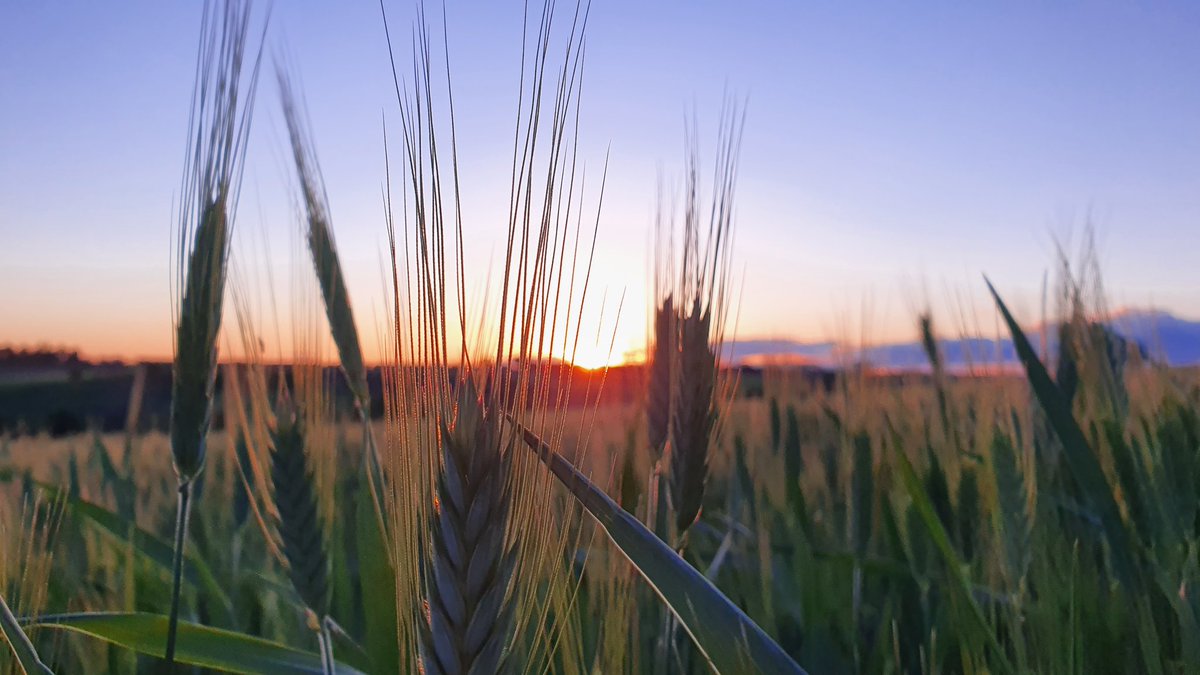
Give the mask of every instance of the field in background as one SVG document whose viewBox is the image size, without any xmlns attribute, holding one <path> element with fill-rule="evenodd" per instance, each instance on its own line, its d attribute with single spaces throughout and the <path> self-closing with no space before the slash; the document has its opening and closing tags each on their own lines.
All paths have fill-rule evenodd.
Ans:
<svg viewBox="0 0 1200 675">
<path fill-rule="evenodd" d="M 763 379 L 764 398 L 732 400 L 723 412 L 701 519 L 691 532 L 685 556 L 812 673 L 947 672 L 1148 672 L 1151 661 L 1167 672 L 1186 672 L 1197 664 L 1193 636 L 1175 627 L 1200 606 L 1196 554 L 1200 380 L 1192 373 L 1141 366 L 1120 369 L 1120 388 L 1108 391 L 1084 368 L 1072 403 L 1098 457 L 1128 536 L 1136 583 L 1117 576 L 1099 508 L 1069 470 L 1067 455 L 1021 379 L 841 378 L 831 391 L 775 373 Z M 36 594 L 10 557 L 0 574 L 19 606 L 33 597 L 34 609 L 160 611 L 169 589 L 169 561 L 137 536 L 169 542 L 175 507 L 175 480 L 166 436 L 155 434 L 9 438 L 0 447 L 5 533 L 36 510 L 51 521 L 43 594 Z M 195 599 L 192 619 L 315 650 L 285 573 L 272 556 L 237 476 L 238 452 L 218 432 L 193 516 L 193 557 L 205 561 L 209 581 L 194 575 L 185 591 Z M 559 658 L 579 660 L 562 671 L 649 672 L 662 616 L 649 591 L 603 537 L 587 535 L 576 550 L 578 643 Z M 645 449 L 641 404 L 613 404 L 570 412 L 560 446 L 632 513 L 645 514 L 652 459 Z M 333 610 L 349 636 L 364 630 L 354 541 L 361 431 L 350 423 L 332 427 L 318 451 L 318 482 L 337 506 L 324 516 L 333 535 Z M 115 672 L 133 672 L 137 657 L 122 649 L 54 631 L 33 631 L 34 641 L 66 672 L 103 661 Z M 1159 641 L 1156 653 L 1128 649 L 1127 638 L 1154 628 Z M 358 646 L 347 636 L 334 645 L 339 658 L 354 665 Z M 1142 583 L 1144 605 L 1127 601 L 1122 585 Z M 694 660 L 681 641 L 673 658 Z"/>
</svg>

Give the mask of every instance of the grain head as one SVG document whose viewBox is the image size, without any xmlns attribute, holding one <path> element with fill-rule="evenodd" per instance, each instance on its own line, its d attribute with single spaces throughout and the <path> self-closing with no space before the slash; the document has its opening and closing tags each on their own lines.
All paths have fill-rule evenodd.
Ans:
<svg viewBox="0 0 1200 675">
<path fill-rule="evenodd" d="M 205 7 L 189 138 L 186 151 L 179 232 L 178 286 L 171 410 L 171 444 L 175 466 L 181 484 L 192 480 L 203 466 L 217 369 L 217 340 L 220 329 L 231 234 L 257 76 L 257 59 L 247 77 L 243 76 L 250 13 L 248 3 L 229 1 L 218 11 L 209 5 Z"/>
<path fill-rule="evenodd" d="M 358 407 L 369 412 L 369 400 L 365 365 L 349 296 L 332 232 L 330 209 L 314 147 L 303 112 L 297 103 L 291 82 L 284 69 L 280 67 L 277 72 L 283 110 L 306 219 L 306 237 L 328 322 L 346 379 Z"/>
<path fill-rule="evenodd" d="M 329 581 L 330 565 L 315 485 L 307 449 L 304 427 L 295 410 L 286 410 L 277 415 L 277 425 L 272 434 L 271 472 L 274 500 L 278 515 L 278 527 L 290 579 L 294 588 L 306 607 L 321 619 L 329 614 L 330 585 Z"/>
</svg>

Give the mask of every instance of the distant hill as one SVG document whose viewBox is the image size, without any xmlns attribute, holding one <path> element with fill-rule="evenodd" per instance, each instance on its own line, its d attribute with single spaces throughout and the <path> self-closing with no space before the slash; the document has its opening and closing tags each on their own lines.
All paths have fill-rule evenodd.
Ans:
<svg viewBox="0 0 1200 675">
<path fill-rule="evenodd" d="M 922 344 L 918 341 L 883 344 L 860 351 L 840 346 L 832 342 L 806 342 L 775 339 L 732 341 L 725 345 L 723 355 L 728 363 L 757 366 L 770 364 L 789 365 L 802 364 L 833 368 L 847 363 L 866 362 L 879 368 L 899 370 L 927 370 L 929 366 Z M 1142 346 L 1151 357 L 1176 367 L 1200 365 L 1200 322 L 1179 318 L 1167 312 L 1155 310 L 1126 310 L 1116 314 L 1110 324 L 1118 334 Z M 1018 363 L 1011 340 L 1006 338 L 997 340 L 976 338 L 939 340 L 939 344 L 947 368 L 956 371 L 970 370 L 973 366 L 1016 367 Z M 1054 352 L 1057 348 L 1057 328 L 1051 327 L 1046 336 L 1047 346 Z M 1036 327 L 1026 327 L 1027 333 L 1036 346 L 1040 347 L 1041 337 Z"/>
<path fill-rule="evenodd" d="M 835 362 L 838 348 L 834 342 L 808 343 L 777 339 L 731 341 L 725 344 L 722 355 L 725 361 L 738 364 L 758 366 L 763 365 L 805 365 L 809 364 L 825 366 Z"/>
<path fill-rule="evenodd" d="M 1112 323 L 1115 330 L 1127 338 L 1135 340 L 1148 350 L 1151 355 L 1164 359 L 1173 366 L 1200 365 L 1200 321 L 1191 321 L 1179 318 L 1167 312 L 1151 310 L 1122 311 L 1115 317 Z"/>
</svg>

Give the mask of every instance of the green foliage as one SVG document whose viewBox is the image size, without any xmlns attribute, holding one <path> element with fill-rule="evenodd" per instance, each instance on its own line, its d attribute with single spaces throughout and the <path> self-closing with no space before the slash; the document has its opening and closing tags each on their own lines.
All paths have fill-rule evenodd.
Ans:
<svg viewBox="0 0 1200 675">
<path fill-rule="evenodd" d="M 769 401 L 734 403 L 726 445 L 717 446 L 704 513 L 690 532 L 685 561 L 644 530 L 633 534 L 634 511 L 645 511 L 643 496 L 618 511 L 576 480 L 601 520 L 652 585 L 652 593 L 630 595 L 628 583 L 615 585 L 592 563 L 610 555 L 607 541 L 581 542 L 574 561 L 581 585 L 575 596 L 579 661 L 639 672 L 654 662 L 653 646 L 662 626 L 657 610 L 665 597 L 681 619 L 673 670 L 700 673 L 706 654 L 722 672 L 738 672 L 729 637 L 750 621 L 781 653 L 811 672 L 1034 672 L 1045 673 L 1186 672 L 1200 660 L 1200 570 L 1196 526 L 1198 423 L 1186 386 L 1132 395 L 1129 422 L 1075 413 L 1134 547 L 1129 554 L 1146 586 L 1142 597 L 1131 596 L 1112 569 L 1113 553 L 1101 521 L 1084 497 L 1065 454 L 1035 453 L 1028 398 L 995 396 L 1010 380 L 958 382 L 948 418 L 986 452 L 979 459 L 953 444 L 942 444 L 936 389 L 922 383 L 904 391 L 918 402 L 903 402 L 882 383 L 857 391 L 853 413 L 834 412 L 841 402 L 820 394 L 780 399 L 781 452 L 773 453 L 770 427 L 744 421 L 769 418 Z M 56 540 L 48 606 L 160 612 L 166 603 L 171 558 L 163 531 L 170 523 L 174 478 L 168 466 L 136 472 L 141 527 L 119 516 L 115 487 L 129 471 L 106 465 L 97 448 L 91 461 L 77 461 L 74 482 L 81 499 L 55 491 L 79 532 Z M 196 611 L 182 618 L 316 654 L 314 633 L 300 620 L 302 604 L 257 528 L 238 527 L 233 496 L 244 489 L 235 472 L 251 462 L 249 449 L 233 445 L 206 469 L 206 495 L 197 505 L 183 582 Z M 340 584 L 333 610 L 345 633 L 334 632 L 338 658 L 364 672 L 403 672 L 411 662 L 395 600 L 398 580 L 369 498 L 362 447 L 347 453 L 337 463 L 360 478 L 336 482 L 335 504 L 354 504 L 353 537 L 328 540 Z M 58 672 L 89 672 L 82 664 L 102 663 L 114 672 L 135 672 L 127 649 L 106 652 L 89 638 L 66 638 L 44 628 L 30 633 L 39 652 Z M 613 471 L 638 489 L 647 484 L 646 461 L 629 461 L 630 451 L 611 441 Z M 787 444 L 820 449 L 819 476 L 788 470 Z M 631 642 L 603 646 L 617 624 Z M 66 454 L 57 470 L 65 486 L 73 481 Z M 637 444 L 641 431 L 632 426 L 612 431 Z M 27 471 L 8 471 L 14 495 Z M 1091 397 L 1090 379 L 1082 377 L 1078 396 Z M 1060 479 L 1041 481 L 1062 460 Z M 628 597 L 619 613 L 608 605 L 616 597 Z M 354 424 L 339 427 L 339 437 L 356 433 Z M 977 418 L 960 413 L 970 405 L 980 411 Z M 83 563 L 86 575 L 63 573 Z M 877 420 L 899 420 L 890 431 Z"/>
<path fill-rule="evenodd" d="M 1097 457 L 1072 414 L 1070 402 L 1051 379 L 1046 369 L 1037 357 L 1034 349 L 989 281 L 988 286 L 1011 334 L 1016 352 L 1022 363 L 1034 395 L 1063 446 L 1064 455 L 1087 508 L 1098 517 L 1107 539 L 1115 575 L 1135 593 L 1141 589 L 1142 583 L 1135 560 L 1135 551 L 1109 484 Z"/>
<path fill-rule="evenodd" d="M 947 569 L 954 589 L 959 595 L 958 600 L 967 607 L 968 633 L 987 645 L 1001 672 L 1011 672 L 1012 668 L 983 611 L 976 599 L 971 585 L 964 570 L 964 566 L 952 546 L 947 532 L 935 512 L 933 503 L 923 487 L 909 461 L 902 453 L 896 457 L 901 479 L 912 501 L 914 509 L 931 538 Z"/>
<path fill-rule="evenodd" d="M 999 430 L 995 431 L 991 447 L 992 474 L 997 497 L 997 527 L 1001 539 L 1004 558 L 1004 572 L 1011 587 L 1015 589 L 1023 585 L 1031 560 L 1032 517 L 1029 508 L 1024 476 L 1017 462 L 1015 450 L 1009 437 Z"/>
<path fill-rule="evenodd" d="M 362 495 L 356 502 L 357 553 L 365 624 L 365 645 L 375 673 L 400 672 L 397 620 L 397 608 L 394 600 L 396 591 L 396 575 L 387 555 L 385 544 L 371 502 Z M 363 479 L 367 479 L 364 470 Z"/>
<path fill-rule="evenodd" d="M 778 673 L 804 673 L 802 669 L 757 625 L 703 576 L 642 524 L 628 514 L 570 464 L 530 431 L 523 430 L 524 441 L 610 536 L 612 541 L 651 586 L 688 632 L 711 666 L 723 673 L 761 672 Z"/>
<path fill-rule="evenodd" d="M 49 484 L 38 484 L 45 490 L 63 501 L 69 512 L 86 522 L 95 526 L 108 537 L 117 550 L 124 550 L 128 544 L 139 558 L 159 569 L 165 577 L 171 574 L 173 551 L 171 544 L 159 537 L 138 527 L 135 522 L 126 519 L 104 507 L 61 491 Z M 232 612 L 232 602 L 204 559 L 193 552 L 184 554 L 188 564 L 184 568 L 183 579 L 199 589 L 213 602 L 228 614 Z"/>
</svg>

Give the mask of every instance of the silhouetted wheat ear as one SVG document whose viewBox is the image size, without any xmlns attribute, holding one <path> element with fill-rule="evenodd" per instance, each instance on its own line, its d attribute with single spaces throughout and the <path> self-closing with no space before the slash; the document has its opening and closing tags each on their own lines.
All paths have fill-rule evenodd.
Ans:
<svg viewBox="0 0 1200 675">
<path fill-rule="evenodd" d="M 225 196 L 221 195 L 205 208 L 195 233 L 193 246 L 188 257 L 186 277 L 177 328 L 177 341 L 173 372 L 171 411 L 171 443 L 174 465 L 181 482 L 191 481 L 203 466 L 205 455 L 205 440 L 209 427 L 217 367 L 217 337 L 220 327 L 225 282 L 229 232 L 225 208 Z"/>
<path fill-rule="evenodd" d="M 327 221 L 310 215 L 310 225 L 308 241 L 316 273 L 321 289 L 331 330 L 348 383 L 354 395 L 356 404 L 362 407 L 369 406 L 366 372 L 354 319 L 339 260 Z"/>
<path fill-rule="evenodd" d="M 654 343 L 648 370 L 647 395 L 646 407 L 648 440 L 651 448 L 657 457 L 661 455 L 669 435 L 670 423 L 672 379 L 672 365 L 678 342 L 676 331 L 675 313 L 672 296 L 668 295 L 655 312 L 654 331 Z"/>
<path fill-rule="evenodd" d="M 672 502 L 676 516 L 676 525 L 681 535 L 696 520 L 701 508 L 708 470 L 708 451 L 715 419 L 713 402 L 716 380 L 716 356 L 709 344 L 709 331 L 711 315 L 707 309 L 701 310 L 700 300 L 696 300 L 689 314 L 679 319 L 679 340 L 680 348 L 676 370 L 671 430 L 670 481 Z"/>
<path fill-rule="evenodd" d="M 437 484 L 438 507 L 432 529 L 431 576 L 426 580 L 429 614 L 423 636 L 423 663 L 426 674 L 501 673 L 504 651 L 511 629 L 513 608 L 508 593 L 516 557 L 516 548 L 507 546 L 505 536 L 511 505 L 509 453 L 505 451 L 497 411 L 481 402 L 471 384 L 460 385 L 458 411 L 454 429 L 442 428 L 442 468 Z"/>
<path fill-rule="evenodd" d="M 311 470 L 306 455 L 304 431 L 299 421 L 282 414 L 277 427 L 272 434 L 272 476 L 275 500 L 279 518 L 278 525 L 292 585 L 304 604 L 319 617 L 327 616 L 329 609 L 329 563 Z"/>
<path fill-rule="evenodd" d="M 172 571 L 172 586 L 164 659 L 168 667 L 174 663 L 184 555 L 193 482 L 203 469 L 217 368 L 217 341 L 220 328 L 230 242 L 257 78 L 258 56 L 248 77 L 242 75 L 250 13 L 249 2 L 230 0 L 219 3 L 206 3 L 204 8 L 182 188 L 176 286 L 173 290 L 180 294 L 175 319 L 176 336 L 170 420 L 172 461 L 179 480 Z"/>
<path fill-rule="evenodd" d="M 357 330 L 344 277 L 331 230 L 331 215 L 317 158 L 301 111 L 297 106 L 289 79 L 281 68 L 277 73 L 286 124 L 307 217 L 306 237 L 331 331 L 348 384 L 355 398 L 355 403 L 361 407 L 369 406 L 366 372 Z"/>
</svg>

